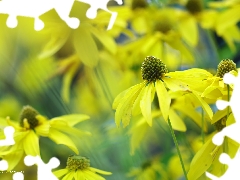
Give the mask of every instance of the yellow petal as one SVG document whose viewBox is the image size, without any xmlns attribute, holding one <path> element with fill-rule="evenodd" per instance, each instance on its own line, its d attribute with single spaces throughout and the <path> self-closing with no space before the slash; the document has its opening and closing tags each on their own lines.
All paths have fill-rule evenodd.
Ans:
<svg viewBox="0 0 240 180">
<path fill-rule="evenodd" d="M 174 130 L 182 131 L 184 132 L 186 131 L 186 127 L 183 121 L 174 110 L 170 109 L 169 113 L 169 117 L 171 122 L 171 124 Z"/>
<path fill-rule="evenodd" d="M 193 96 L 197 99 L 195 100 L 198 100 L 201 106 L 206 113 L 206 114 L 211 121 L 213 114 L 212 110 L 208 104 L 202 99 L 204 98 L 202 98 L 194 91 L 192 91 Z"/>
<path fill-rule="evenodd" d="M 71 171 L 65 175 L 62 179 L 63 180 L 73 180 L 75 172 L 73 171 Z"/>
<path fill-rule="evenodd" d="M 53 140 L 56 144 L 62 144 L 67 146 L 77 154 L 79 154 L 79 153 L 77 148 L 73 142 L 69 137 L 55 129 L 51 128 L 49 134 L 49 138 Z"/>
<path fill-rule="evenodd" d="M 213 124 L 222 118 L 227 115 L 227 113 L 228 109 L 226 108 L 227 109 L 217 111 L 213 116 L 212 121 L 211 119 L 211 124 Z"/>
<path fill-rule="evenodd" d="M 115 42 L 114 39 L 107 34 L 105 30 L 104 32 L 99 30 L 98 30 L 95 28 L 89 28 L 89 29 L 94 36 L 99 40 L 110 53 L 115 54 L 117 50 L 117 47 Z"/>
<path fill-rule="evenodd" d="M 125 119 L 125 127 L 128 123 L 127 124 L 127 120 L 129 120 L 129 109 L 131 109 L 133 104 L 135 100 L 139 94 L 141 90 L 143 85 L 145 84 L 141 83 L 129 88 L 124 97 L 119 104 L 116 110 L 115 115 L 115 121 L 117 126 L 119 126 L 122 118 L 126 112 L 127 117 L 124 118 L 127 118 L 128 116 L 128 119 Z"/>
<path fill-rule="evenodd" d="M 70 66 L 66 72 L 63 77 L 63 85 L 61 94 L 63 98 L 64 101 L 68 103 L 69 103 L 69 101 L 70 87 L 74 77 L 76 75 L 78 68 L 79 70 L 80 61 L 78 60 L 76 60 L 74 64 Z"/>
<path fill-rule="evenodd" d="M 182 34 L 184 41 L 185 39 L 188 44 L 192 46 L 196 46 L 198 41 L 198 30 L 197 23 L 194 17 L 192 16 L 186 16 L 185 18 L 180 21 L 179 26 L 178 25 L 181 34 Z"/>
<path fill-rule="evenodd" d="M 53 55 L 54 54 L 64 45 L 69 37 L 71 31 L 69 30 L 71 29 L 61 23 L 56 23 L 51 26 L 51 27 L 55 27 L 53 28 L 45 29 L 49 32 L 44 32 L 47 33 L 50 35 L 50 38 L 43 48 L 40 52 L 38 58 L 42 59 Z M 44 29 L 43 31 L 45 31 Z"/>
<path fill-rule="evenodd" d="M 75 173 L 78 174 L 74 176 L 76 177 L 80 178 L 77 180 L 87 180 L 82 170 L 79 170 Z M 76 179 L 76 178 L 75 177 L 75 179 Z"/>
<path fill-rule="evenodd" d="M 106 179 L 100 176 L 101 175 L 96 174 L 93 172 L 87 169 L 85 170 L 83 170 L 85 177 L 89 179 L 90 180 L 104 180 Z"/>
<path fill-rule="evenodd" d="M 148 52 L 149 52 L 149 51 L 154 45 L 154 44 L 158 42 L 159 40 L 160 35 L 157 33 L 155 34 L 154 35 L 149 37 L 144 37 L 146 38 L 145 42 L 146 41 L 142 46 L 141 51 L 144 55 L 145 54 Z"/>
<path fill-rule="evenodd" d="M 217 31 L 221 36 L 223 33 L 226 29 L 227 28 L 231 26 L 236 25 L 240 18 L 239 13 L 240 9 L 240 5 L 239 4 L 234 6 L 233 7 L 226 10 L 219 15 L 217 21 L 218 19 L 217 24 Z M 225 23 L 222 23 L 223 22 Z"/>
<path fill-rule="evenodd" d="M 201 115 L 197 112 L 196 111 L 191 105 L 185 104 L 183 107 L 182 103 L 178 103 L 180 104 L 175 105 L 177 104 L 173 104 L 172 108 L 176 109 L 183 113 L 189 117 L 200 127 L 202 126 L 202 119 Z M 205 132 L 207 130 L 207 126 L 205 124 L 204 129 Z"/>
<path fill-rule="evenodd" d="M 207 170 L 211 165 L 216 156 L 217 151 L 218 153 L 219 148 L 220 147 L 218 147 L 212 143 L 212 139 L 210 137 L 208 140 L 203 146 L 197 153 L 192 160 L 188 174 L 188 179 L 194 180 L 198 179 L 201 175 L 207 171 Z"/>
<path fill-rule="evenodd" d="M 100 174 L 109 175 L 113 174 L 112 173 L 107 171 L 105 171 L 91 167 L 88 168 L 88 169 L 94 172 L 96 172 Z"/>
<path fill-rule="evenodd" d="M 112 107 L 113 109 L 117 109 L 117 108 L 119 104 L 122 100 L 122 99 L 125 95 L 132 87 L 130 88 L 125 90 L 119 94 L 118 94 L 114 100 Z"/>
<path fill-rule="evenodd" d="M 88 29 L 89 27 L 82 24 L 81 25 L 75 32 L 73 39 L 74 46 L 79 57 L 84 64 L 90 67 L 94 67 L 97 65 L 99 57 L 98 56 L 98 50 L 95 42 L 89 30 Z"/>
<path fill-rule="evenodd" d="M 54 171 L 53 174 L 57 177 L 61 177 L 69 172 L 69 170 L 67 169 L 59 169 L 61 170 Z"/>
<path fill-rule="evenodd" d="M 8 163 L 8 167 L 7 171 L 10 171 L 14 169 L 15 167 L 19 162 L 22 158 L 24 154 L 24 151 L 19 150 L 21 151 L 16 151 L 10 154 L 4 156 L 3 159 L 7 161 Z"/>
<path fill-rule="evenodd" d="M 144 88 L 142 88 L 141 91 L 135 101 L 133 105 L 132 111 L 132 115 L 135 116 L 141 113 L 140 102 L 142 98 L 142 97 L 144 94 Z"/>
<path fill-rule="evenodd" d="M 61 131 L 70 135 L 72 135 L 80 137 L 84 135 L 91 135 L 91 133 L 86 131 L 82 131 L 75 128 L 69 126 L 67 122 L 59 120 L 55 120 L 51 122 L 50 121 L 51 128 L 53 128 L 57 130 Z"/>
<path fill-rule="evenodd" d="M 40 155 L 39 142 L 39 138 L 33 130 L 30 130 L 28 134 L 27 134 L 23 140 L 23 144 L 24 150 L 27 155 L 30 155 L 35 156 Z"/>
<path fill-rule="evenodd" d="M 143 116 L 149 125 L 150 126 L 152 126 L 152 122 L 151 105 L 151 99 L 152 93 L 153 83 L 149 83 L 145 88 L 144 86 L 144 90 L 142 98 L 140 102 L 140 105 L 141 111 L 143 115 Z"/>
<path fill-rule="evenodd" d="M 165 120 L 166 122 L 168 119 L 169 111 L 170 107 L 171 99 L 165 87 L 165 86 L 162 81 L 158 80 L 157 80 L 155 84 L 156 88 L 157 95 L 158 97 L 159 104 L 163 117 Z"/>
<path fill-rule="evenodd" d="M 129 134 L 131 135 L 130 146 L 130 154 L 133 155 L 135 151 L 144 137 L 148 128 L 150 128 L 148 124 L 145 120 L 144 118 L 143 118 L 139 120 L 138 123 L 129 130 Z"/>
<path fill-rule="evenodd" d="M 88 115 L 80 114 L 71 114 L 69 115 L 65 115 L 57 117 L 51 119 L 51 121 L 60 120 L 66 122 L 67 122 L 68 125 L 72 127 L 73 126 L 81 122 L 89 119 L 90 117 Z"/>
</svg>

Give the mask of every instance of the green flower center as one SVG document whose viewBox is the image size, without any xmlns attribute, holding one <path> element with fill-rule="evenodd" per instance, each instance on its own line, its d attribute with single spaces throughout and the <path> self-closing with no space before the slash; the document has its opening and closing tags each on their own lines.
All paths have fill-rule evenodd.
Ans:
<svg viewBox="0 0 240 180">
<path fill-rule="evenodd" d="M 168 32 L 173 29 L 174 29 L 174 24 L 173 19 L 169 17 L 169 14 L 163 12 L 159 14 L 158 14 L 156 18 L 156 19 L 155 23 L 156 22 L 154 25 L 154 30 L 157 31 L 161 32 L 166 34 Z"/>
<path fill-rule="evenodd" d="M 82 170 L 87 168 L 90 167 L 90 160 L 88 158 L 80 156 L 72 155 L 70 156 L 69 156 L 67 160 L 67 164 L 66 168 L 70 170 L 76 171 L 77 170 Z"/>
<path fill-rule="evenodd" d="M 147 80 L 149 82 L 155 82 L 157 80 L 161 80 L 161 79 L 164 75 L 164 74 L 168 72 L 168 71 L 165 64 L 159 59 L 153 56 L 147 56 L 144 60 L 141 67 L 142 76 L 143 80 Z"/>
<path fill-rule="evenodd" d="M 131 6 L 132 10 L 134 10 L 140 8 L 145 8 L 149 5 L 148 4 L 146 0 L 132 0 L 132 2 Z"/>
<path fill-rule="evenodd" d="M 39 123 L 37 119 L 36 118 L 37 114 L 38 116 L 39 114 L 35 109 L 30 106 L 24 106 L 20 115 L 20 126 L 23 127 L 24 127 L 24 121 L 26 120 L 30 126 L 31 129 L 34 129 L 38 124 Z"/>
<path fill-rule="evenodd" d="M 224 74 L 229 72 L 233 70 L 236 71 L 237 71 L 236 65 L 232 60 L 228 59 L 224 59 L 219 63 L 216 76 L 222 78 L 223 78 Z"/>
<path fill-rule="evenodd" d="M 195 14 L 201 12 L 203 9 L 203 5 L 202 0 L 188 0 L 187 5 L 186 3 L 186 8 L 190 13 Z"/>
</svg>

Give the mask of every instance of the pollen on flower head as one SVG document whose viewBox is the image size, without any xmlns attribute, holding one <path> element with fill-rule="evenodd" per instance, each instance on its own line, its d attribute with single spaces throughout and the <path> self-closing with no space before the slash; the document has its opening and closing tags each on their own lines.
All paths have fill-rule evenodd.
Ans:
<svg viewBox="0 0 240 180">
<path fill-rule="evenodd" d="M 131 6 L 132 10 L 134 10 L 140 8 L 145 8 L 149 5 L 148 4 L 147 0 L 132 0 L 132 2 Z"/>
<path fill-rule="evenodd" d="M 67 160 L 67 164 L 66 168 L 73 171 L 86 169 L 86 168 L 90 167 L 90 160 L 88 158 L 80 156 L 72 155 L 70 155 Z"/>
<path fill-rule="evenodd" d="M 147 56 L 144 60 L 141 67 L 142 76 L 143 80 L 147 80 L 149 82 L 155 82 L 157 80 L 161 80 L 161 79 L 165 73 L 169 72 L 168 71 L 165 64 L 159 59 L 153 56 Z"/>
<path fill-rule="evenodd" d="M 223 59 L 218 65 L 217 73 L 216 76 L 222 78 L 223 78 L 224 74 L 229 72 L 233 70 L 236 71 L 237 71 L 236 65 L 232 60 L 228 59 Z"/>
<path fill-rule="evenodd" d="M 186 8 L 190 13 L 195 14 L 201 12 L 203 9 L 203 4 L 202 0 L 188 0 L 188 1 L 185 7 L 186 7 Z"/>
<path fill-rule="evenodd" d="M 27 128 L 34 129 L 38 124 L 38 120 L 36 118 L 37 114 L 38 116 L 39 114 L 35 109 L 30 106 L 24 106 L 20 115 L 20 126 L 24 127 L 27 125 L 25 125 L 26 123 L 30 126 L 25 128 Z"/>
</svg>

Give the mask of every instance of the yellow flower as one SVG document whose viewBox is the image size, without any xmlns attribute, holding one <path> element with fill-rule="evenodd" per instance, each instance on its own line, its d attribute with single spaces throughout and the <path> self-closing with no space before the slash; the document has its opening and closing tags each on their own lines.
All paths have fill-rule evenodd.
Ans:
<svg viewBox="0 0 240 180">
<path fill-rule="evenodd" d="M 66 180 L 104 180 L 106 179 L 99 175 L 100 174 L 106 175 L 110 175 L 113 173 L 90 167 L 90 161 L 88 158 L 79 156 L 75 156 L 71 155 L 72 156 L 69 156 L 67 161 L 67 165 L 65 169 L 61 169 L 54 172 L 55 176 L 59 178 L 60 177 L 64 177 L 61 179 Z"/>
<path fill-rule="evenodd" d="M 203 1 L 199 0 L 189 0 L 185 2 L 187 3 L 183 3 L 187 11 L 180 10 L 180 19 L 179 28 L 184 37 L 191 43 L 195 44 L 198 40 L 198 32 L 197 25 L 200 24 L 203 28 L 207 29 L 211 29 L 215 31 L 218 35 L 218 36 L 222 37 L 231 49 L 235 52 L 236 48 L 233 41 L 240 41 L 240 34 L 238 26 L 237 28 L 237 23 L 240 18 L 238 11 L 240 10 L 239 1 L 232 1 L 214 2 L 210 2 L 209 5 L 211 7 L 221 7 L 223 8 L 227 6 L 231 8 L 226 9 L 228 10 L 221 11 L 211 8 L 204 10 Z"/>
<path fill-rule="evenodd" d="M 165 166 L 162 163 L 161 164 L 157 158 L 150 161 L 148 161 L 142 164 L 142 166 L 137 168 L 136 167 L 131 169 L 131 171 L 126 175 L 129 177 L 136 177 L 133 179 L 138 180 L 157 180 L 160 175 L 161 177 L 161 179 L 167 180 L 168 178 L 168 176 L 165 169 L 163 167 Z"/>
<path fill-rule="evenodd" d="M 130 39 L 130 43 L 123 45 L 124 50 L 127 55 L 127 61 L 133 64 L 139 63 L 138 60 L 143 58 L 150 54 L 165 60 L 165 64 L 171 69 L 175 70 L 181 64 L 192 64 L 194 61 L 193 55 L 189 48 L 184 41 L 185 36 L 183 36 L 176 25 L 178 22 L 178 15 L 177 11 L 173 8 L 166 7 L 164 8 L 158 9 L 155 7 L 150 8 L 137 9 L 132 12 L 136 17 L 130 20 L 131 26 L 132 24 L 134 30 L 141 33 L 140 37 Z M 138 51 L 135 50 L 138 49 Z"/>
<path fill-rule="evenodd" d="M 85 135 L 90 135 L 90 132 L 81 131 L 77 129 L 72 127 L 76 124 L 82 121 L 89 119 L 90 118 L 86 115 L 75 114 L 62 116 L 53 118 L 48 121 L 45 117 L 39 114 L 36 110 L 29 106 L 25 106 L 22 111 L 20 118 L 20 123 L 18 124 L 15 122 L 11 121 L 9 117 L 6 118 L 8 126 L 12 126 L 15 130 L 14 135 L 15 144 L 11 146 L 6 146 L 0 147 L 0 157 L 8 161 L 9 165 L 8 171 L 9 170 L 13 169 L 21 159 L 24 154 L 33 156 L 40 155 L 39 140 L 39 136 L 47 137 L 54 141 L 54 142 L 58 144 L 62 144 L 67 146 L 77 154 L 79 153 L 76 146 L 69 136 L 74 135 L 78 137 Z M 0 132 L 0 138 L 4 140 L 4 136 L 3 132 Z"/>
<path fill-rule="evenodd" d="M 168 118 L 170 109 L 171 98 L 168 92 L 168 88 L 172 91 L 178 91 L 189 94 L 192 99 L 200 104 L 206 112 L 210 119 L 212 118 L 212 113 L 211 109 L 205 101 L 200 97 L 198 92 L 194 89 L 196 85 L 197 86 L 201 86 L 200 82 L 204 79 L 212 75 L 205 70 L 197 69 L 192 69 L 180 72 L 173 72 L 167 73 L 167 69 L 165 64 L 159 59 L 152 56 L 147 56 L 144 61 L 141 68 L 142 72 L 142 77 L 144 81 L 124 91 L 118 95 L 115 99 L 113 103 L 113 109 L 116 109 L 115 117 L 115 121 L 118 127 L 122 121 L 124 127 L 126 127 L 129 123 L 132 115 L 136 115 L 141 113 L 149 125 L 152 126 L 152 121 L 151 104 L 154 98 L 155 92 L 156 91 L 161 111 L 163 117 L 167 122 Z"/>
</svg>

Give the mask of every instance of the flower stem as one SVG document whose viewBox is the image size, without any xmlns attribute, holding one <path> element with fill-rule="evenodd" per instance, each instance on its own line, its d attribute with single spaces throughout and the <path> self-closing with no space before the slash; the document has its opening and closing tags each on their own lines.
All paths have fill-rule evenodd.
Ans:
<svg viewBox="0 0 240 180">
<path fill-rule="evenodd" d="M 186 171 L 184 165 L 183 161 L 179 148 L 177 140 L 173 129 L 171 123 L 170 119 L 168 117 L 168 123 L 170 128 L 171 134 L 173 138 L 177 151 L 181 164 L 183 172 L 184 172 L 184 177 L 185 175 L 186 180 L 188 180 Z"/>
</svg>

